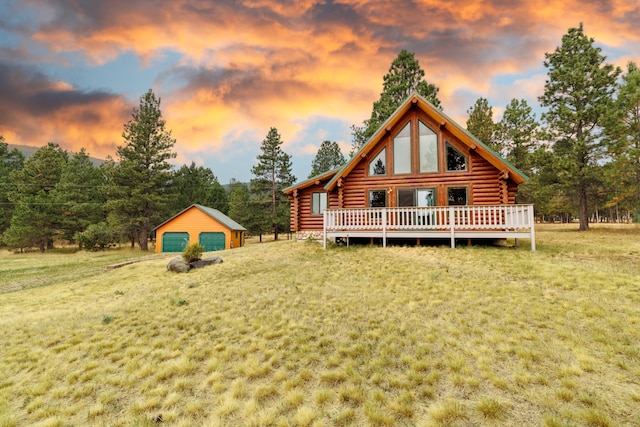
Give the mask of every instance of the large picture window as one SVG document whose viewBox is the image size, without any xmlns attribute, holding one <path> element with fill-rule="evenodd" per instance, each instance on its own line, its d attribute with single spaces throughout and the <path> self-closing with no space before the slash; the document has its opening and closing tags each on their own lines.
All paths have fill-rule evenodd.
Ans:
<svg viewBox="0 0 640 427">
<path fill-rule="evenodd" d="M 321 192 L 312 193 L 311 206 L 311 211 L 312 215 L 321 215 L 327 207 L 327 193 Z"/>
<path fill-rule="evenodd" d="M 387 190 L 369 190 L 369 206 L 373 208 L 384 207 L 387 205 L 386 200 Z"/>
<path fill-rule="evenodd" d="M 415 206 L 422 207 L 435 206 L 436 202 L 435 197 L 436 192 L 434 188 L 426 189 L 402 188 L 397 190 L 397 199 L 398 207 L 406 207 Z"/>
<path fill-rule="evenodd" d="M 451 187 L 447 189 L 448 205 L 453 206 L 463 205 L 467 205 L 467 187 Z"/>
<path fill-rule="evenodd" d="M 421 173 L 438 172 L 438 139 L 437 134 L 420 121 L 419 122 L 418 128 L 419 134 L 419 151 L 420 165 L 419 169 Z"/>
<path fill-rule="evenodd" d="M 408 122 L 400 132 L 394 137 L 393 144 L 393 174 L 404 174 L 411 173 L 411 122 Z"/>
<path fill-rule="evenodd" d="M 415 189 L 397 189 L 397 203 L 398 207 L 415 206 Z"/>
<path fill-rule="evenodd" d="M 417 206 L 421 207 L 436 206 L 436 193 L 435 189 L 417 189 L 416 192 Z"/>
<path fill-rule="evenodd" d="M 369 164 L 369 175 L 372 176 L 386 175 L 386 149 L 383 148 L 373 160 Z"/>
<path fill-rule="evenodd" d="M 447 171 L 467 171 L 467 162 L 466 157 L 459 151 L 448 143 L 446 145 Z"/>
</svg>

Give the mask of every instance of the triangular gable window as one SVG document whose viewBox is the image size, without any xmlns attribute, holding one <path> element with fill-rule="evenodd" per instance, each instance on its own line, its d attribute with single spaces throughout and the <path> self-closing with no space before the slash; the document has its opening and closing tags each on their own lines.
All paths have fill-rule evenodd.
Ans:
<svg viewBox="0 0 640 427">
<path fill-rule="evenodd" d="M 386 149 L 383 148 L 373 160 L 369 164 L 369 176 L 377 176 L 386 175 Z"/>
<path fill-rule="evenodd" d="M 447 171 L 467 171 L 467 161 L 466 157 L 459 151 L 448 143 L 446 145 L 447 169 Z"/>
</svg>

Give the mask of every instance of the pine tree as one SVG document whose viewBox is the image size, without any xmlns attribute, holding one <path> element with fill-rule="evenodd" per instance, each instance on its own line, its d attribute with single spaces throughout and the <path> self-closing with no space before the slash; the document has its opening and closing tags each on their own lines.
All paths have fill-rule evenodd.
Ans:
<svg viewBox="0 0 640 427">
<path fill-rule="evenodd" d="M 261 146 L 261 153 L 257 157 L 258 162 L 252 169 L 252 174 L 256 177 L 251 182 L 252 204 L 264 219 L 268 218 L 268 223 L 274 235 L 276 241 L 280 230 L 289 230 L 289 209 L 288 198 L 282 193 L 283 189 L 293 184 L 296 178 L 291 173 L 291 157 L 280 148 L 283 142 L 276 128 L 271 127 Z M 262 226 L 262 222 L 258 221 L 255 225 Z"/>
<path fill-rule="evenodd" d="M 324 140 L 322 143 L 312 163 L 312 168 L 308 178 L 310 178 L 323 173 L 334 169 L 345 164 L 346 160 L 340 149 L 339 145 L 335 142 Z"/>
<path fill-rule="evenodd" d="M 193 161 L 190 166 L 184 165 L 174 172 L 172 184 L 173 196 L 171 203 L 171 210 L 173 215 L 193 204 L 198 204 L 213 208 L 227 214 L 229 209 L 228 194 L 210 168 L 206 168 L 202 166 L 197 166 Z"/>
<path fill-rule="evenodd" d="M 4 137 L 0 134 L 0 242 L 2 242 L 2 236 L 5 230 L 9 227 L 14 205 L 9 199 L 8 196 L 12 188 L 12 184 L 10 178 L 10 174 L 14 171 L 18 171 L 22 169 L 24 164 L 24 156 L 16 149 L 9 150 L 8 145 L 5 141 Z"/>
<path fill-rule="evenodd" d="M 502 118 L 494 127 L 494 147 L 501 147 L 501 154 L 516 167 L 530 177 L 530 180 L 520 185 L 516 197 L 517 203 L 534 203 L 534 194 L 539 194 L 534 187 L 538 181 L 533 179 L 534 161 L 534 151 L 542 147 L 539 141 L 539 125 L 531 108 L 524 99 L 520 100 L 512 99 L 506 108 Z"/>
<path fill-rule="evenodd" d="M 118 163 L 106 168 L 112 174 L 109 178 L 108 187 L 109 198 L 107 205 L 110 212 L 110 221 L 128 232 L 132 240 L 137 242 L 142 251 L 148 251 L 148 238 L 154 227 L 167 217 L 169 213 L 168 207 L 171 199 L 170 184 L 172 176 L 171 167 L 167 160 L 177 157 L 172 150 L 176 140 L 171 137 L 171 131 L 167 130 L 160 108 L 161 100 L 150 90 L 141 97 L 139 107 L 133 109 L 132 118 L 124 125 L 123 138 L 126 144 L 117 148 Z"/>
<path fill-rule="evenodd" d="M 378 101 L 374 101 L 371 117 L 363 122 L 361 128 L 355 125 L 351 126 L 353 142 L 350 156 L 354 155 L 403 102 L 414 92 L 422 96 L 438 108 L 441 108 L 441 103 L 437 96 L 439 88 L 433 84 L 427 83 L 424 79 L 425 74 L 414 54 L 403 49 L 391 64 L 389 71 L 383 78 L 383 90 Z"/>
<path fill-rule="evenodd" d="M 74 240 L 74 235 L 85 230 L 88 226 L 106 220 L 106 213 L 104 209 L 105 200 L 100 189 L 105 182 L 99 169 L 94 166 L 84 148 L 73 154 L 63 169 L 60 179 L 52 193 L 55 200 L 62 210 L 61 232 L 64 238 L 70 241 Z"/>
<path fill-rule="evenodd" d="M 612 161 L 607 170 L 606 179 L 608 191 L 608 204 L 617 207 L 621 207 L 633 212 L 640 211 L 640 70 L 634 62 L 630 62 L 627 67 L 627 73 L 622 76 L 622 81 L 618 86 L 616 101 L 605 121 L 607 152 Z"/>
<path fill-rule="evenodd" d="M 63 221 L 62 210 L 55 197 L 54 190 L 59 181 L 68 159 L 68 153 L 57 144 L 50 143 L 37 150 L 24 164 L 23 169 L 12 172 L 10 178 L 12 189 L 8 196 L 9 200 L 15 204 L 11 219 L 10 226 L 4 234 L 3 239 L 10 248 L 21 248 L 36 247 L 42 252 L 52 247 L 55 239 L 62 236 L 61 230 Z"/>
<path fill-rule="evenodd" d="M 246 184 L 232 179 L 229 185 L 229 211 L 228 213 L 229 217 L 251 231 L 250 222 L 250 216 L 251 212 L 250 205 L 250 193 L 249 186 Z"/>
<path fill-rule="evenodd" d="M 549 109 L 541 116 L 547 125 L 552 143 L 553 161 L 559 183 L 574 195 L 578 202 L 578 210 L 580 222 L 579 230 L 589 230 L 589 196 L 593 189 L 598 186 L 602 178 L 599 162 L 602 157 L 601 128 L 607 110 L 611 108 L 616 79 L 620 73 L 620 69 L 610 64 L 605 64 L 606 57 L 601 54 L 601 49 L 594 46 L 594 40 L 584 35 L 582 23 L 578 28 L 571 28 L 562 39 L 562 45 L 550 54 L 546 52 L 544 64 L 548 70 L 544 93 L 539 99 L 542 106 Z"/>
<path fill-rule="evenodd" d="M 471 108 L 466 112 L 470 115 L 467 121 L 467 130 L 473 135 L 486 145 L 498 152 L 501 152 L 501 147 L 494 143 L 493 136 L 495 125 L 493 121 L 493 111 L 486 98 L 479 98 Z"/>
<path fill-rule="evenodd" d="M 533 151 L 539 147 L 539 124 L 536 119 L 535 115 L 525 99 L 512 99 L 505 109 L 502 119 L 495 125 L 494 132 L 494 139 L 496 147 L 501 147 L 500 153 L 515 166 L 526 174 L 531 176 L 533 167 L 531 155 Z"/>
</svg>

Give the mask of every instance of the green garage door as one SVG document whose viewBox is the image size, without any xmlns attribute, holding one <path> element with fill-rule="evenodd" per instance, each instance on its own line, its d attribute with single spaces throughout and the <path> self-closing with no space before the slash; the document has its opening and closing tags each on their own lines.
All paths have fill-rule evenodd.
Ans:
<svg viewBox="0 0 640 427">
<path fill-rule="evenodd" d="M 221 232 L 201 232 L 199 238 L 199 244 L 204 247 L 205 252 L 221 250 L 225 250 L 225 234 Z"/>
<path fill-rule="evenodd" d="M 188 243 L 189 241 L 189 234 L 186 232 L 164 232 L 162 239 L 162 246 L 163 252 L 182 252 Z"/>
</svg>

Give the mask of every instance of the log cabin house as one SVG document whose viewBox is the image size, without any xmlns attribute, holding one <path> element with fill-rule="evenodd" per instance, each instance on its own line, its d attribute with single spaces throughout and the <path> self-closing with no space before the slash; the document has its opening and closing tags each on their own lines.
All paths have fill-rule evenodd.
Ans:
<svg viewBox="0 0 640 427">
<path fill-rule="evenodd" d="M 322 241 L 325 247 L 327 240 L 363 238 L 381 242 L 384 247 L 389 239 L 414 239 L 419 244 L 421 240 L 448 239 L 452 248 L 458 239 L 470 243 L 472 239 L 530 238 L 531 249 L 535 250 L 533 205 L 515 205 L 515 195 L 519 185 L 529 178 L 419 95 L 413 93 L 344 166 L 296 184 L 283 190 L 290 200 L 290 224 L 298 240 L 314 239 Z"/>
</svg>

